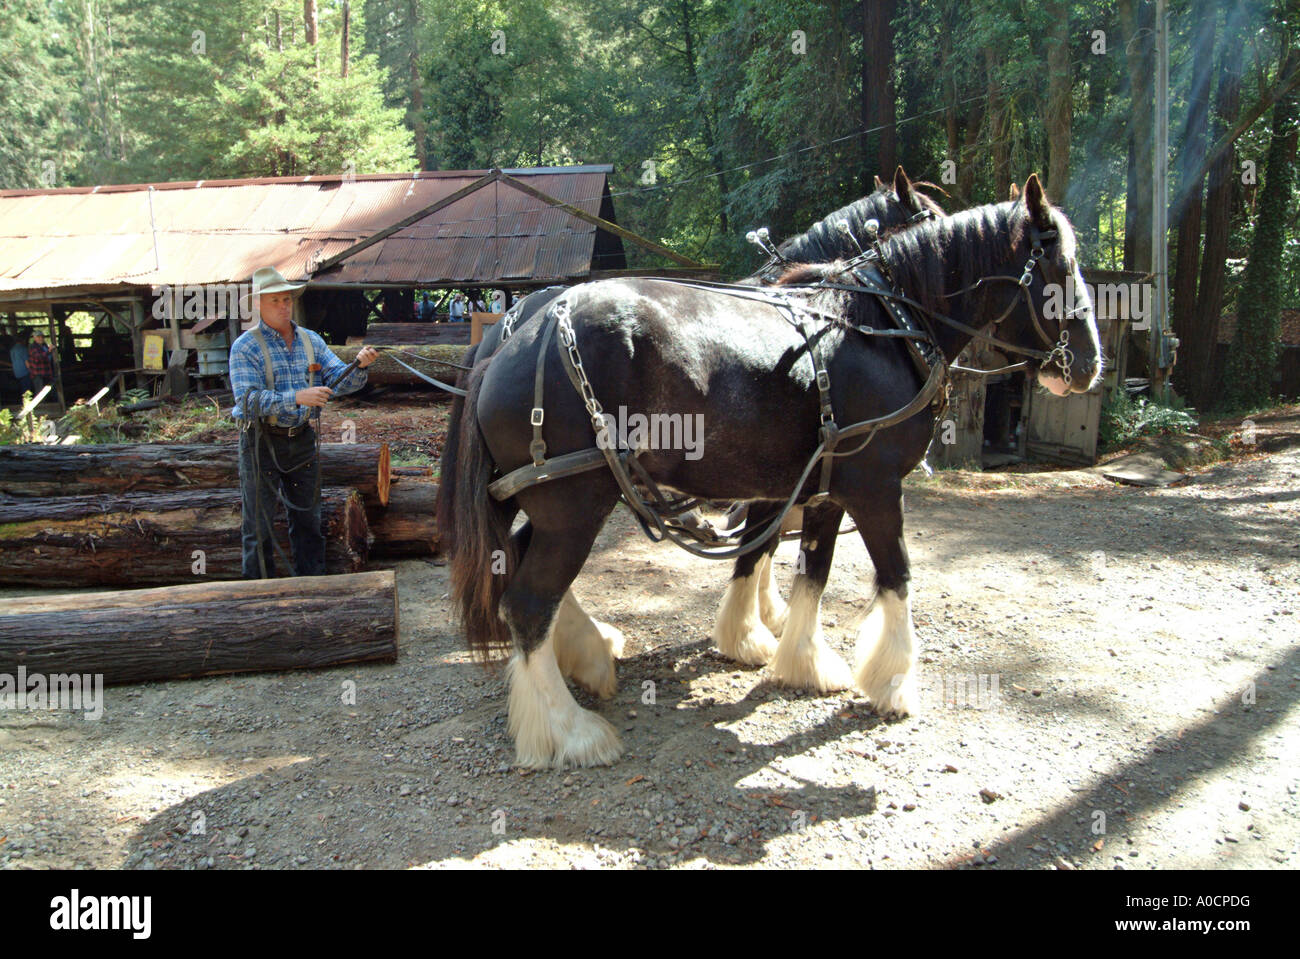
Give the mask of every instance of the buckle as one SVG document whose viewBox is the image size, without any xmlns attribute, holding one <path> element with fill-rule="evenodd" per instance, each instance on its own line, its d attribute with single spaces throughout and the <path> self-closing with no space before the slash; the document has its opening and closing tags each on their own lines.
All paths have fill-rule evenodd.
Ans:
<svg viewBox="0 0 1300 959">
<path fill-rule="evenodd" d="M 544 409 L 540 407 L 535 407 L 531 409 L 530 420 L 530 424 L 533 426 L 539 426 L 543 425 L 544 415 Z"/>
<path fill-rule="evenodd" d="M 830 387 L 828 371 L 822 369 L 817 371 L 816 378 L 817 389 L 822 392 L 828 391 Z"/>
</svg>

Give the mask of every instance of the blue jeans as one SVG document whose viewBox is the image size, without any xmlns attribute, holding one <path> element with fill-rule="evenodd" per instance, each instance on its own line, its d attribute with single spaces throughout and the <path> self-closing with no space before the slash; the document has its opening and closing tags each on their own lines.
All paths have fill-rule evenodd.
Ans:
<svg viewBox="0 0 1300 959">
<path fill-rule="evenodd" d="M 313 429 L 307 429 L 293 437 L 278 436 L 262 431 L 258 464 L 254 456 L 256 431 L 251 428 L 240 433 L 239 462 L 242 503 L 242 574 L 245 579 L 257 579 L 263 576 L 258 560 L 260 525 L 261 555 L 268 578 L 276 576 L 273 520 L 282 506 L 278 492 L 292 508 L 287 509 L 293 573 L 298 576 L 325 574 L 325 539 L 321 529 L 321 510 L 318 492 L 320 467 Z"/>
</svg>

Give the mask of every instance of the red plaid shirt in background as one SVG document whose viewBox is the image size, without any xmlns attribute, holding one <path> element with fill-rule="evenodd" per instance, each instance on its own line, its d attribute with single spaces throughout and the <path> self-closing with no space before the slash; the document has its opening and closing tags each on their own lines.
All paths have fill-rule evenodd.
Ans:
<svg viewBox="0 0 1300 959">
<path fill-rule="evenodd" d="M 32 343 L 29 348 L 28 358 L 27 362 L 29 373 L 34 376 L 53 378 L 53 368 L 50 350 L 47 345 Z"/>
</svg>

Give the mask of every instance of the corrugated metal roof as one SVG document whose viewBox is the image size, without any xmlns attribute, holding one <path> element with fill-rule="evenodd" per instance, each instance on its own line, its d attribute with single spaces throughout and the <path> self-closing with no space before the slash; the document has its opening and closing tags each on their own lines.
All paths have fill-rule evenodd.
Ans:
<svg viewBox="0 0 1300 959">
<path fill-rule="evenodd" d="M 274 265 L 290 279 L 305 279 L 313 266 L 485 176 L 490 171 L 452 171 L 339 177 L 304 177 L 152 184 L 153 225 L 151 229 L 149 184 L 29 191 L 0 191 L 0 293 L 66 288 L 245 282 L 259 266 Z M 439 285 L 490 285 L 495 281 L 585 277 L 590 270 L 596 227 L 499 181 L 491 183 L 382 240 L 313 279 L 331 283 Z M 610 166 L 505 170 L 540 191 L 598 215 Z"/>
</svg>

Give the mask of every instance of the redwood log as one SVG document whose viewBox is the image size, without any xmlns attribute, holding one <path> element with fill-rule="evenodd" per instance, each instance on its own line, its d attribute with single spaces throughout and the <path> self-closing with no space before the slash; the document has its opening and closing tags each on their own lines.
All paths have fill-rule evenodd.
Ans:
<svg viewBox="0 0 1300 959">
<path fill-rule="evenodd" d="M 394 572 L 372 571 L 358 574 L 183 585 L 163 588 L 7 599 L 0 609 L 0 672 L 15 676 L 20 665 L 30 673 L 101 674 L 105 684 L 151 681 L 235 672 L 323 667 L 359 661 L 395 661 L 397 653 L 398 618 Z"/>
<path fill-rule="evenodd" d="M 191 490 L 15 500 L 0 504 L 0 585 L 83 586 L 109 585 L 131 587 L 241 578 L 241 498 L 238 490 Z M 368 527 L 361 497 L 354 489 L 333 487 L 322 490 L 322 526 L 326 539 L 326 569 L 329 574 L 352 573 L 363 569 L 368 555 Z M 286 556 L 291 555 L 284 507 L 277 508 L 276 535 Z M 276 554 L 276 571 L 287 576 L 283 560 Z"/>
<path fill-rule="evenodd" d="M 398 359 L 424 374 L 448 384 L 453 384 L 462 371 L 445 363 L 461 364 L 467 346 L 425 345 L 412 345 L 408 344 L 391 347 L 406 352 L 396 354 Z M 381 351 L 378 358 L 366 369 L 368 383 L 376 386 L 387 385 L 425 387 L 442 395 L 450 396 L 431 386 L 394 361 L 388 353 Z M 338 359 L 350 364 L 362 347 L 354 345 L 331 347 Z M 435 359 L 443 362 L 429 362 Z"/>
<path fill-rule="evenodd" d="M 73 446 L 28 445 L 0 447 L 0 494 L 25 497 L 62 496 L 154 490 L 169 491 L 190 487 L 238 490 L 238 449 L 236 444 L 116 444 Z M 387 503 L 390 480 L 388 444 L 321 443 L 322 485 L 355 487 L 368 500 Z"/>
<path fill-rule="evenodd" d="M 366 513 L 372 538 L 370 552 L 373 557 L 397 558 L 430 556 L 436 553 L 438 545 L 435 506 L 438 487 L 434 482 L 411 482 L 399 483 L 392 488 L 388 507 L 368 507 Z"/>
</svg>

